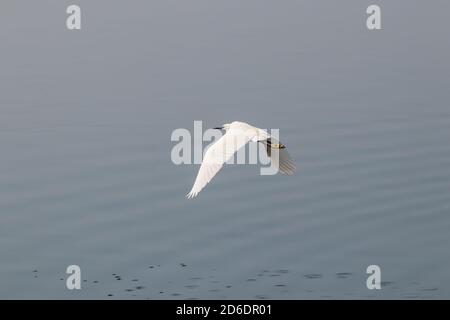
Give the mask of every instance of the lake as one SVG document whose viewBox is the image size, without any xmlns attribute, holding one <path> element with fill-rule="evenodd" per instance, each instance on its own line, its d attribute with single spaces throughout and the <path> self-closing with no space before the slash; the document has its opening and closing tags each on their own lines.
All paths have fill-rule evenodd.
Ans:
<svg viewBox="0 0 450 320">
<path fill-rule="evenodd" d="M 365 23 L 368 2 L 352 0 L 344 4 L 333 1 L 182 1 L 76 1 L 82 11 L 82 30 L 66 30 L 66 4 L 49 1 L 34 2 L 19 0 L 0 4 L 0 298 L 7 299 L 408 299 L 450 298 L 450 66 L 447 16 L 450 3 L 428 3 L 421 1 L 378 1 L 382 10 L 382 30 L 367 31 Z M 200 165 L 173 165 L 171 133 L 178 128 L 193 130 L 194 120 L 201 120 L 206 129 L 239 119 L 262 128 L 277 128 L 298 168 L 294 176 L 261 176 L 257 165 L 226 165 L 196 199 L 186 199 Z M 70 265 L 81 266 L 81 290 L 66 289 L 66 269 Z M 381 270 L 381 290 L 368 290 L 366 268 L 377 264 Z"/>
</svg>

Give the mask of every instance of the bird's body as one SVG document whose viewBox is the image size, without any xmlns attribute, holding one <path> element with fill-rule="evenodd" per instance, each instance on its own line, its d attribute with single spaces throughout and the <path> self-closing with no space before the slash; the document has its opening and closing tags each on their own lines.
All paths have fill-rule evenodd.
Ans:
<svg viewBox="0 0 450 320">
<path fill-rule="evenodd" d="M 263 143 L 266 147 L 267 154 L 271 158 L 272 166 L 277 167 L 282 174 L 292 175 L 295 171 L 295 164 L 285 149 L 285 146 L 275 139 L 264 130 L 250 125 L 244 122 L 235 121 L 229 124 L 224 124 L 222 127 L 214 129 L 221 129 L 227 132 L 213 144 L 207 150 L 191 191 L 187 195 L 188 198 L 196 197 L 199 192 L 206 186 L 226 162 L 242 147 L 249 142 L 258 142 Z"/>
</svg>

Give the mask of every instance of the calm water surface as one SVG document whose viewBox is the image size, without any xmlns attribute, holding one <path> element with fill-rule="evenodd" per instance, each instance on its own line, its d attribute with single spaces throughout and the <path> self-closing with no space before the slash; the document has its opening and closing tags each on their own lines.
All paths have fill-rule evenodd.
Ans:
<svg viewBox="0 0 450 320">
<path fill-rule="evenodd" d="M 0 8 L 0 299 L 67 298 L 134 298 L 138 299 L 203 298 L 311 299 L 316 298 L 450 298 L 450 91 L 450 75 L 447 13 L 450 5 L 442 2 L 407 1 L 415 5 L 382 1 L 384 30 L 371 32 L 364 28 L 366 2 L 302 1 L 218 1 L 107 1 L 81 1 L 83 15 L 82 31 L 65 30 L 65 5 L 49 1 L 5 1 Z M 203 120 L 205 129 L 238 119 L 263 128 L 278 128 L 299 169 L 295 176 L 260 176 L 258 166 L 226 166 L 194 201 L 186 199 L 199 165 L 174 165 L 170 159 L 172 129 L 181 128 L 193 129 L 193 120 Z M 65 289 L 65 268 L 74 263 L 82 269 L 82 291 Z M 382 290 L 366 289 L 366 268 L 373 263 L 382 267 Z"/>
</svg>

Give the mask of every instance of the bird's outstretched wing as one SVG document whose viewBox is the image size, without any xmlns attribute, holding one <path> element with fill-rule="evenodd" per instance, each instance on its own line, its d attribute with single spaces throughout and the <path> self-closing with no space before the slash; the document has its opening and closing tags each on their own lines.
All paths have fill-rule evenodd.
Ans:
<svg viewBox="0 0 450 320">
<path fill-rule="evenodd" d="M 291 175 L 295 173 L 296 167 L 294 162 L 287 151 L 285 146 L 277 140 L 272 137 L 268 139 L 260 142 L 266 146 L 267 155 L 271 158 L 271 166 L 278 169 L 282 174 Z"/>
<path fill-rule="evenodd" d="M 242 130 L 229 130 L 229 131 L 209 147 L 205 154 L 194 184 L 190 192 L 186 196 L 190 198 L 196 197 L 199 192 L 206 186 L 222 167 L 224 163 L 228 161 L 239 149 L 249 142 L 252 137 L 242 132 Z"/>
</svg>

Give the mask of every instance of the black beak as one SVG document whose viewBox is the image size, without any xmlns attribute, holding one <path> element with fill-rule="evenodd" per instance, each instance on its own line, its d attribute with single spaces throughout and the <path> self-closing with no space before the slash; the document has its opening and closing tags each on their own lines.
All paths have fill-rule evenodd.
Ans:
<svg viewBox="0 0 450 320">
<path fill-rule="evenodd" d="M 212 129 L 223 130 L 223 127 L 216 127 Z"/>
</svg>

